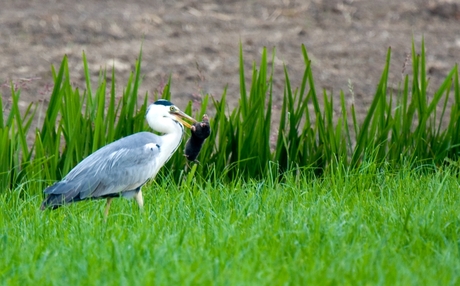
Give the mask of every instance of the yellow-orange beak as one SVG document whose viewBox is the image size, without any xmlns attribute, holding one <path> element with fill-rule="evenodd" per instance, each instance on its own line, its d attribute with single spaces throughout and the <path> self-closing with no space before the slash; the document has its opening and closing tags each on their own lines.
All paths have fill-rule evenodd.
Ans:
<svg viewBox="0 0 460 286">
<path fill-rule="evenodd" d="M 193 118 L 189 116 L 180 110 L 178 109 L 175 110 L 170 112 L 171 114 L 175 115 L 176 119 L 180 122 L 186 127 L 190 129 L 191 129 L 193 123 L 195 123 L 198 121 Z M 184 120 L 188 120 L 192 122 L 192 124 L 191 124 Z"/>
</svg>

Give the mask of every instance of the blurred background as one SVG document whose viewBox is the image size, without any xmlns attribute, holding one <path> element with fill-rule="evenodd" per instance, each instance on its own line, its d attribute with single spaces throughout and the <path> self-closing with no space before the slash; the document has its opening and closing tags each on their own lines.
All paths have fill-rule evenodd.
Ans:
<svg viewBox="0 0 460 286">
<path fill-rule="evenodd" d="M 384 66 L 387 49 L 392 47 L 392 60 L 390 80 L 396 89 L 404 74 L 410 72 L 411 42 L 414 38 L 418 51 L 423 36 L 425 40 L 430 84 L 429 90 L 433 90 L 460 59 L 460 3 L 453 0 L 343 0 L 240 0 L 191 0 L 173 1 L 119 0 L 109 1 L 87 0 L 77 1 L 63 0 L 3 0 L 0 11 L 0 91 L 7 109 L 11 83 L 22 90 L 21 96 L 24 106 L 33 101 L 47 101 L 53 86 L 51 64 L 58 68 L 64 55 L 68 56 L 72 82 L 84 89 L 82 51 L 86 53 L 95 89 L 100 69 L 115 67 L 116 81 L 120 96 L 142 47 L 143 51 L 142 69 L 143 79 L 141 91 L 150 95 L 162 89 L 169 76 L 172 76 L 172 101 L 182 108 L 188 100 L 199 100 L 201 94 L 209 93 L 218 99 L 228 85 L 228 103 L 234 106 L 239 98 L 239 42 L 243 47 L 248 79 L 253 61 L 259 61 L 262 47 L 276 48 L 274 86 L 274 100 L 282 99 L 284 82 L 283 65 L 287 66 L 293 86 L 298 86 L 305 68 L 301 52 L 301 44 L 305 45 L 309 53 L 318 91 L 325 89 L 337 96 L 342 89 L 349 98 L 353 92 L 358 109 L 365 111 L 372 97 Z"/>
</svg>

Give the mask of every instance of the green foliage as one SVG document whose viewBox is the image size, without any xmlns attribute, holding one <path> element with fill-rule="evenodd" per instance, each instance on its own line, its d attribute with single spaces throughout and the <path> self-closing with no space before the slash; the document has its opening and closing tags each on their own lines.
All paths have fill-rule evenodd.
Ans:
<svg viewBox="0 0 460 286">
<path fill-rule="evenodd" d="M 27 108 L 24 116 L 20 115 L 19 102 L 20 91 L 16 91 L 12 86 L 11 90 L 12 102 L 12 107 L 5 122 L 3 119 L 3 115 L 2 113 L 0 124 L 0 163 L 0 186 L 1 190 L 6 190 L 12 186 L 17 182 L 27 177 L 24 168 L 29 165 L 32 156 L 32 152 L 27 144 L 27 137 L 36 109 L 36 107 L 31 104 Z M 3 112 L 3 104 L 0 96 L 0 106 Z"/>
<path fill-rule="evenodd" d="M 460 114 L 458 108 L 460 91 L 458 69 L 456 64 L 428 102 L 430 96 L 427 92 L 428 80 L 426 76 L 425 48 L 423 43 L 420 56 L 412 46 L 413 75 L 405 77 L 403 87 L 395 94 L 388 90 L 388 75 L 390 66 L 391 50 L 389 49 L 380 81 L 377 86 L 376 93 L 363 122 L 358 122 L 354 104 L 348 107 L 343 93 L 340 94 L 340 103 L 337 105 L 332 94 L 323 93 L 322 98 L 317 94 L 306 48 L 302 45 L 302 53 L 305 63 L 305 71 L 299 88 L 292 88 L 287 68 L 284 69 L 285 79 L 284 95 L 276 137 L 273 133 L 275 129 L 271 126 L 272 102 L 271 81 L 273 77 L 273 65 L 269 74 L 267 70 L 267 56 L 264 48 L 259 69 L 253 66 L 251 89 L 249 95 L 244 81 L 243 56 L 240 48 L 240 76 L 241 96 L 239 104 L 231 113 L 226 112 L 225 91 L 220 101 L 214 100 L 216 115 L 212 123 L 214 134 L 203 148 L 206 159 L 198 170 L 210 170 L 215 166 L 218 173 L 230 174 L 232 178 L 248 177 L 257 178 L 273 171 L 280 173 L 300 167 L 311 167 L 318 175 L 335 163 L 347 168 L 356 168 L 369 159 L 380 164 L 389 164 L 396 168 L 410 161 L 414 166 L 423 164 L 431 166 L 444 164 L 446 158 L 458 160 L 460 139 L 458 135 Z M 334 109 L 340 106 L 339 116 L 334 116 Z M 276 138 L 276 143 L 270 145 L 272 137 Z M 451 93 L 454 93 L 454 104 L 449 104 L 452 100 Z"/>
<path fill-rule="evenodd" d="M 388 89 L 388 78 L 391 54 L 390 48 L 373 100 L 363 121 L 358 123 L 354 103 L 348 106 L 344 94 L 340 93 L 339 99 L 325 92 L 320 95 L 316 93 L 310 60 L 306 49 L 303 45 L 301 50 L 305 68 L 300 87 L 292 88 L 287 67 L 284 68 L 285 83 L 283 100 L 280 106 L 274 108 L 272 93 L 275 51 L 273 49 L 270 66 L 267 51 L 263 48 L 259 66 L 253 63 L 250 84 L 246 83 L 243 52 L 240 45 L 240 97 L 238 105 L 232 110 L 228 110 L 225 89 L 220 99 L 204 95 L 200 109 L 193 115 L 199 120 L 205 112 L 215 113 L 211 119 L 212 134 L 205 143 L 198 159 L 201 163 L 197 167 L 192 163 L 187 168 L 181 147 L 162 170 L 158 179 L 185 180 L 215 180 L 220 178 L 239 179 L 262 178 L 268 174 L 279 175 L 294 169 L 309 167 L 318 175 L 332 166 L 340 166 L 347 169 L 359 168 L 363 162 L 374 161 L 379 164 L 389 164 L 396 168 L 408 162 L 414 166 L 423 164 L 429 166 L 444 164 L 446 158 L 456 161 L 459 155 L 460 141 L 460 91 L 458 65 L 454 66 L 444 81 L 432 95 L 427 94 L 428 80 L 426 75 L 425 48 L 422 42 L 420 55 L 412 45 L 413 75 L 405 77 L 400 89 L 394 92 Z M 38 106 L 31 104 L 23 116 L 19 111 L 19 91 L 12 90 L 12 108 L 7 116 L 2 114 L 0 124 L 0 157 L 4 163 L 0 168 L 0 180 L 3 191 L 28 181 L 33 190 L 40 189 L 63 176 L 81 160 L 102 146 L 129 134 L 148 129 L 144 116 L 149 101 L 147 93 L 141 100 L 138 91 L 141 81 L 141 51 L 134 71 L 127 82 L 119 99 L 115 87 L 115 74 L 112 69 L 111 86 L 107 86 L 106 71 L 101 71 L 97 88 L 92 90 L 86 55 L 82 55 L 86 88 L 83 92 L 72 86 L 66 56 L 58 71 L 52 69 L 55 83 L 41 129 L 29 130 Z M 162 97 L 170 99 L 170 80 L 163 90 Z M 187 113 L 192 114 L 192 106 L 190 102 L 184 109 Z M 34 142 L 27 141 L 32 132 L 36 134 Z M 272 117 L 274 110 L 280 115 L 279 121 Z M 272 121 L 280 122 L 278 126 L 273 126 Z"/>
<path fill-rule="evenodd" d="M 198 119 L 205 113 L 213 114 L 211 121 L 212 132 L 199 155 L 200 164 L 186 164 L 181 147 L 162 170 L 157 179 L 144 186 L 145 212 L 139 212 L 136 204 L 117 199 L 113 204 L 107 223 L 102 222 L 103 202 L 95 201 L 70 205 L 53 212 L 38 210 L 44 187 L 61 178 L 80 161 L 98 148 L 126 135 L 148 129 L 144 116 L 149 100 L 147 95 L 140 101 L 138 90 L 141 83 L 141 51 L 136 67 L 121 93 L 115 89 L 115 72 L 108 86 L 105 70 L 100 72 L 97 88 L 93 91 L 85 54 L 83 59 L 86 88 L 84 92 L 72 86 L 66 56 L 58 70 L 52 69 L 55 85 L 40 129 L 30 130 L 41 108 L 32 103 L 22 115 L 19 108 L 20 91 L 12 89 L 12 110 L 5 110 L 0 96 L 0 188 L 0 279 L 5 284 L 219 284 L 296 284 L 378 284 L 395 285 L 459 284 L 459 255 L 458 192 L 460 125 L 460 87 L 457 64 L 433 94 L 428 94 L 424 44 L 419 55 L 412 46 L 413 74 L 405 77 L 400 89 L 393 92 L 388 87 L 390 50 L 373 100 L 363 121 L 358 123 L 354 105 L 348 106 L 343 91 L 338 98 L 326 93 L 317 95 L 307 49 L 301 46 L 305 69 L 299 88 L 292 87 L 287 66 L 284 70 L 285 85 L 282 105 L 275 111 L 272 95 L 272 81 L 275 73 L 264 48 L 259 65 L 253 64 L 250 83 L 246 82 L 243 53 L 240 46 L 240 102 L 233 110 L 228 110 L 226 89 L 219 99 L 205 95 L 199 109 L 193 115 Z M 171 99 L 169 80 L 162 93 L 162 98 Z M 280 114 L 279 125 L 275 128 L 272 123 L 274 111 Z M 193 112 L 190 102 L 184 109 L 189 115 Z"/>
<path fill-rule="evenodd" d="M 76 204 L 53 211 L 39 212 L 40 196 L 30 195 L 23 184 L 11 192 L 0 194 L 0 279 L 4 285 L 38 284 L 43 285 L 173 285 L 390 285 L 458 285 L 460 281 L 458 202 L 460 198 L 456 169 L 450 168 L 424 175 L 405 166 L 397 172 L 378 167 L 374 162 L 365 162 L 352 171 L 336 170 L 327 171 L 318 179 L 306 169 L 300 176 L 293 172 L 285 173 L 282 185 L 276 182 L 276 177 L 266 176 L 263 180 L 233 181 L 208 181 L 203 184 L 180 185 L 168 180 L 149 183 L 144 189 L 146 206 L 143 212 L 139 212 L 135 202 L 119 199 L 114 201 L 106 224 L 103 219 L 104 201 L 95 201 Z"/>
<path fill-rule="evenodd" d="M 13 107 L 5 124 L 1 126 L 0 133 L 2 146 L 0 154 L 8 164 L 2 164 L 2 170 L 0 174 L 3 190 L 27 181 L 31 189 L 40 190 L 56 180 L 61 178 L 80 161 L 89 154 L 101 147 L 122 137 L 145 129 L 144 115 L 146 111 L 146 98 L 143 105 L 138 106 L 138 89 L 140 82 L 140 71 L 141 51 L 135 72 L 131 75 L 120 99 L 116 100 L 117 92 L 115 88 L 115 74 L 112 70 L 112 84 L 108 90 L 105 71 L 101 71 L 98 87 L 94 93 L 91 88 L 89 72 L 85 54 L 83 54 L 84 71 L 86 80 L 86 89 L 83 93 L 72 87 L 68 67 L 67 58 L 65 56 L 57 73 L 53 67 L 54 87 L 52 91 L 41 129 L 35 132 L 35 141 L 28 146 L 26 139 L 37 106 L 31 105 L 26 112 L 26 117 L 21 117 L 18 105 L 19 92 L 12 90 Z M 108 92 L 108 105 L 106 96 Z"/>
</svg>

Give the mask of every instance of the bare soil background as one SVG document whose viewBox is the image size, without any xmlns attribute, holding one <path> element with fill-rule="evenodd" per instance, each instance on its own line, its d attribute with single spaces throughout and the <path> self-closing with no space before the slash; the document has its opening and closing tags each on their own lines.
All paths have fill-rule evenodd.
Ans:
<svg viewBox="0 0 460 286">
<path fill-rule="evenodd" d="M 131 1 L 119 0 L 109 1 L 87 0 L 78 1 L 26 0 L 2 0 L 0 12 L 0 91 L 6 104 L 11 100 L 10 82 L 21 88 L 23 105 L 35 101 L 47 101 L 53 85 L 50 66 L 59 66 L 64 55 L 68 56 L 72 80 L 79 88 L 84 88 L 82 52 L 86 53 L 91 71 L 94 89 L 100 68 L 115 68 L 118 88 L 116 93 L 121 94 L 142 46 L 143 50 L 142 72 L 144 77 L 140 92 L 152 94 L 160 89 L 171 74 L 173 101 L 182 108 L 188 100 L 197 98 L 199 94 L 208 93 L 219 98 L 227 84 L 229 105 L 236 105 L 239 98 L 238 49 L 241 40 L 248 72 L 253 61 L 259 61 L 263 46 L 276 49 L 274 87 L 274 100 L 281 100 L 284 86 L 283 64 L 287 65 L 293 86 L 299 86 L 305 66 L 301 54 L 301 44 L 305 44 L 311 58 L 316 87 L 321 92 L 324 88 L 338 96 L 341 89 L 350 97 L 349 83 L 352 84 L 358 111 L 364 114 L 372 98 L 383 68 L 388 47 L 392 47 L 392 66 L 390 77 L 392 87 L 397 87 L 404 73 L 410 73 L 410 53 L 412 37 L 419 48 L 423 36 L 425 40 L 431 92 L 438 86 L 452 67 L 460 61 L 460 2 L 451 0 L 342 0 L 265 0 L 240 1 L 230 0 L 170 0 L 158 1 L 136 0 Z"/>
</svg>

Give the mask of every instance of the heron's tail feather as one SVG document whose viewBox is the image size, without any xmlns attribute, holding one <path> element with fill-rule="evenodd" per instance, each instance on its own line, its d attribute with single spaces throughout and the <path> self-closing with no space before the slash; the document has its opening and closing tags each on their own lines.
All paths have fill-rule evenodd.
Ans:
<svg viewBox="0 0 460 286">
<path fill-rule="evenodd" d="M 64 181 L 61 181 L 47 188 L 44 192 L 47 196 L 42 203 L 40 209 L 43 210 L 47 208 L 55 209 L 65 204 L 73 202 L 80 201 L 79 191 L 78 188 L 75 188 L 74 184 L 69 183 Z"/>
<path fill-rule="evenodd" d="M 69 197 L 65 194 L 50 194 L 45 198 L 40 207 L 41 210 L 45 210 L 47 208 L 55 209 L 65 204 L 66 204 L 79 201 L 82 199 L 77 198 L 73 198 Z"/>
<path fill-rule="evenodd" d="M 48 195 L 42 203 L 40 207 L 41 210 L 44 210 L 48 208 L 55 209 L 59 207 L 65 203 L 63 198 L 61 198 L 65 196 L 61 194 L 56 195 L 50 194 L 52 195 Z"/>
</svg>

